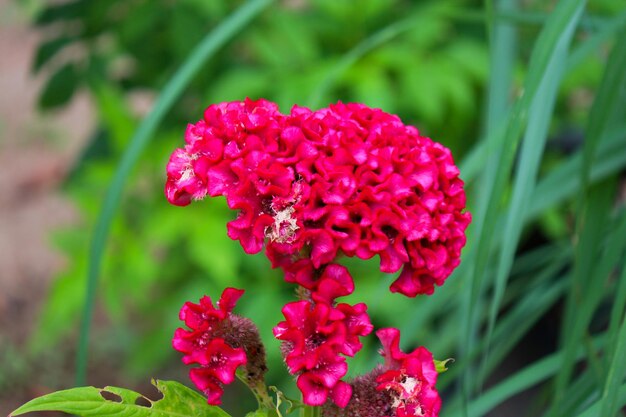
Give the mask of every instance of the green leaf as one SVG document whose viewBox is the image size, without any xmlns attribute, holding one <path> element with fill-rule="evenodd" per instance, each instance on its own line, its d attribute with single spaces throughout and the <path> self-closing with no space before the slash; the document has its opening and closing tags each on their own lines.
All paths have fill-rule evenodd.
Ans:
<svg viewBox="0 0 626 417">
<path fill-rule="evenodd" d="M 75 37 L 67 36 L 62 36 L 43 43 L 38 46 L 33 63 L 32 67 L 32 71 L 36 73 L 60 51 L 66 46 L 77 39 Z"/>
<path fill-rule="evenodd" d="M 256 411 L 246 414 L 246 417 L 269 417 L 270 415 L 270 411 L 266 410 L 256 410 Z"/>
<path fill-rule="evenodd" d="M 620 406 L 618 392 L 619 384 L 623 379 L 626 366 L 626 320 L 623 320 L 619 333 L 614 353 L 606 380 L 602 395 L 602 402 L 600 415 L 609 417 L 616 415 Z M 623 271 L 621 279 L 624 280 L 626 277 L 626 267 Z"/>
<path fill-rule="evenodd" d="M 528 109 L 528 121 L 521 145 L 517 167 L 513 185 L 512 195 L 503 231 L 502 248 L 497 263 L 497 269 L 488 323 L 488 328 L 486 337 L 488 346 L 503 296 L 507 285 L 510 272 L 526 218 L 528 203 L 534 189 L 547 138 L 558 90 L 562 76 L 565 71 L 565 64 L 568 54 L 568 47 L 577 20 L 573 18 L 562 38 L 554 49 L 536 93 L 532 100 Z"/>
<path fill-rule="evenodd" d="M 473 225 L 470 231 L 475 230 L 475 234 L 468 242 L 469 249 L 466 253 L 465 263 L 462 267 L 462 271 L 467 271 L 466 284 L 468 288 L 461 312 L 464 321 L 462 335 L 459 339 L 460 358 L 466 359 L 468 354 L 477 342 L 479 323 L 479 301 L 484 289 L 486 272 L 492 258 L 491 254 L 495 238 L 502 231 L 496 230 L 496 222 L 491 220 L 498 217 L 508 187 L 509 175 L 512 170 L 521 136 L 527 127 L 530 109 L 544 94 L 541 88 L 547 82 L 557 82 L 562 70 L 557 60 L 564 56 L 583 10 L 585 1 L 579 0 L 567 0 L 558 3 L 535 43 L 531 57 L 522 95 L 518 99 L 504 121 L 492 128 L 485 140 L 485 147 L 495 150 L 492 156 L 486 163 L 481 180 L 477 185 L 478 191 L 476 198 L 479 203 L 473 213 Z M 482 381 L 474 379 L 471 370 L 464 373 L 463 393 L 470 393 L 470 387 L 477 388 Z"/>
<path fill-rule="evenodd" d="M 8 416 L 10 417 L 36 411 L 59 411 L 87 417 L 92 416 L 109 416 L 114 415 L 120 417 L 128 416 L 141 417 L 230 417 L 227 413 L 217 407 L 208 405 L 204 397 L 191 389 L 175 381 L 168 381 L 152 380 L 153 385 L 163 394 L 163 398 L 153 401 L 136 392 L 127 389 L 109 386 L 101 389 L 93 387 L 82 387 L 59 391 L 36 398 L 23 405 Z M 141 404 L 136 403 L 140 400 Z"/>
<path fill-rule="evenodd" d="M 88 6 L 88 2 L 76 1 L 69 2 L 64 2 L 60 4 L 54 4 L 47 7 L 37 16 L 35 24 L 41 26 L 56 23 L 60 21 L 77 19 L 79 17 L 84 14 Z"/>
<path fill-rule="evenodd" d="M 39 98 L 39 107 L 43 109 L 50 109 L 64 105 L 71 99 L 78 85 L 79 81 L 77 70 L 74 64 L 70 63 L 67 63 L 56 71 L 47 82 Z"/>
<path fill-rule="evenodd" d="M 609 226 L 605 219 L 609 219 L 613 209 L 615 194 L 615 179 L 609 179 L 600 184 L 589 186 L 595 155 L 603 136 L 617 124 L 612 118 L 614 109 L 623 108 L 625 99 L 621 96 L 622 87 L 626 85 L 626 76 L 623 69 L 626 64 L 626 44 L 623 40 L 626 29 L 623 29 L 608 59 L 605 72 L 590 112 L 585 134 L 586 139 L 582 151 L 582 168 L 579 175 L 581 189 L 578 194 L 577 207 L 577 236 L 575 261 L 570 291 L 566 300 L 563 331 L 561 337 L 565 350 L 563 365 L 555 381 L 555 393 L 548 416 L 558 416 L 562 403 L 567 398 L 566 391 L 574 371 L 571 359 L 593 316 L 594 312 L 602 301 L 603 289 L 602 283 L 608 278 L 599 274 L 602 268 L 597 251 L 605 235 L 605 231 Z M 590 362 L 594 359 L 594 355 L 589 355 Z M 607 264 L 607 272 L 613 267 Z M 595 276 L 594 280 L 588 279 Z"/>
</svg>

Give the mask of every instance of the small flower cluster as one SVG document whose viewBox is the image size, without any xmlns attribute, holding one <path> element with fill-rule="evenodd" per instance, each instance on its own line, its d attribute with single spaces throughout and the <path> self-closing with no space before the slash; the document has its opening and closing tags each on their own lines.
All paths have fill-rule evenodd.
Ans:
<svg viewBox="0 0 626 417">
<path fill-rule="evenodd" d="M 393 400 L 391 407 L 395 412 L 397 417 L 421 416 L 434 417 L 438 415 L 441 404 L 441 400 L 435 387 L 438 374 L 435 367 L 432 354 L 425 347 L 418 347 L 409 354 L 402 352 L 399 347 L 400 331 L 394 328 L 380 329 L 377 334 L 383 346 L 383 356 L 385 360 L 383 367 L 384 372 L 375 379 L 378 383 L 377 390 L 388 390 Z"/>
<path fill-rule="evenodd" d="M 207 397 L 209 404 L 220 405 L 223 392 L 222 384 L 229 384 L 234 381 L 237 368 L 244 366 L 248 385 L 255 388 L 259 386 L 258 381 L 262 381 L 263 375 L 267 370 L 265 362 L 265 353 L 256 326 L 248 319 L 231 313 L 237 301 L 245 291 L 227 287 L 223 292 L 216 309 L 208 295 L 200 299 L 200 304 L 186 302 L 180 312 L 180 318 L 190 330 L 177 328 L 173 340 L 173 347 L 184 354 L 182 361 L 187 365 L 196 364 L 200 366 L 190 369 L 189 375 L 191 380 Z"/>
<path fill-rule="evenodd" d="M 167 168 L 166 196 L 172 204 L 187 205 L 193 199 L 223 195 L 231 209 L 239 210 L 239 216 L 228 224 L 228 236 L 239 241 L 247 253 L 258 253 L 266 245 L 266 252 L 273 265 L 285 269 L 285 279 L 313 290 L 316 279 L 340 254 L 365 259 L 379 255 L 381 272 L 392 273 L 402 270 L 390 290 L 410 296 L 433 293 L 435 283 L 440 286 L 458 264 L 470 215 L 462 212 L 465 206 L 463 184 L 449 150 L 419 133 L 416 128 L 404 125 L 398 117 L 360 104 L 337 104 L 317 111 L 295 106 L 289 115 L 282 115 L 275 104 L 264 100 L 215 104 L 206 109 L 203 120 L 188 126 L 185 136 L 186 146 L 173 152 Z"/>
<path fill-rule="evenodd" d="M 305 300 L 288 303 L 282 310 L 286 320 L 278 324 L 274 329 L 274 336 L 283 342 L 283 351 L 286 363 L 291 373 L 297 376 L 297 385 L 303 394 L 305 404 L 318 406 L 324 404 L 329 396 L 339 407 L 345 407 L 350 399 L 352 392 L 351 386 L 340 379 L 346 374 L 348 368 L 343 355 L 354 356 L 362 347 L 359 337 L 368 335 L 373 329 L 366 311 L 367 307 L 363 302 L 353 306 L 341 302 L 335 306 L 325 303 L 316 303 Z"/>
<path fill-rule="evenodd" d="M 324 406 L 323 417 L 434 417 L 438 416 L 441 405 L 441 400 L 435 387 L 437 373 L 432 355 L 425 347 L 419 347 L 408 354 L 401 351 L 399 347 L 400 331 L 394 328 L 384 328 L 375 332 L 383 346 L 381 353 L 385 360 L 384 364 L 375 368 L 368 374 L 357 377 L 351 381 L 354 391 L 353 400 L 343 409 L 334 404 L 328 403 Z"/>
<path fill-rule="evenodd" d="M 203 120 L 188 126 L 185 136 L 186 146 L 173 152 L 167 167 L 166 197 L 172 204 L 183 205 L 208 196 L 224 196 L 230 208 L 239 211 L 237 218 L 227 224 L 228 237 L 239 241 L 246 253 L 256 253 L 264 249 L 274 268 L 282 268 L 287 282 L 298 284 L 300 300 L 288 303 L 281 309 L 285 318 L 274 329 L 287 366 L 302 393 L 304 405 L 324 407 L 324 416 L 386 416 L 390 417 L 437 416 L 441 402 L 434 386 L 437 375 L 431 353 L 421 347 L 406 355 L 399 348 L 399 330 L 389 328 L 376 332 L 383 345 L 384 365 L 348 383 L 343 380 L 347 372 L 346 357 L 354 356 L 362 347 L 360 339 L 374 331 L 364 303 L 352 305 L 336 301 L 354 292 L 354 281 L 348 269 L 336 261 L 341 255 L 366 259 L 379 255 L 381 272 L 400 273 L 389 289 L 411 297 L 433 293 L 435 285 L 441 285 L 458 264 L 471 216 L 465 210 L 464 186 L 448 149 L 419 134 L 416 128 L 404 125 L 398 117 L 360 104 L 338 104 L 317 111 L 295 106 L 289 115 L 281 114 L 274 102 L 248 100 L 224 103 L 207 107 Z M 210 404 L 219 404 L 223 385 L 233 382 L 238 367 L 245 367 L 247 382 L 259 398 L 264 396 L 260 382 L 265 371 L 264 350 L 255 326 L 230 312 L 243 291 L 230 288 L 224 291 L 216 310 L 207 296 L 199 304 L 185 303 L 180 316 L 191 330 L 177 329 L 173 347 L 184 353 L 183 362 L 200 366 L 189 371 L 192 381 L 206 394 Z M 235 338 L 235 329 L 245 329 Z"/>
</svg>

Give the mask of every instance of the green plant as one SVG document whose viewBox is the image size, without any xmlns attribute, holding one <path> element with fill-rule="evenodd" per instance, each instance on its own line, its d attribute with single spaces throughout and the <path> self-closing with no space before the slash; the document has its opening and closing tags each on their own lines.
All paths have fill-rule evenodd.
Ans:
<svg viewBox="0 0 626 417">
<path fill-rule="evenodd" d="M 405 316 L 401 329 L 415 340 L 434 340 L 430 346 L 440 357 L 456 356 L 455 366 L 440 379 L 441 388 L 450 389 L 443 415 L 483 415 L 510 397 L 550 379 L 530 405 L 544 416 L 614 414 L 624 402 L 625 341 L 624 204 L 618 193 L 626 160 L 624 128 L 619 111 L 625 107 L 625 13 L 612 3 L 563 0 L 547 11 L 542 3 L 523 11 L 515 2 L 499 1 L 474 14 L 466 13 L 467 3 L 451 1 L 415 4 L 370 1 L 358 6 L 321 0 L 299 7 L 276 3 L 214 58 L 197 78 L 188 77 L 188 92 L 166 119 L 141 160 L 136 174 L 115 184 L 117 192 L 126 191 L 115 219 L 102 272 L 107 311 L 122 326 L 139 330 L 131 318 L 156 310 L 148 337 L 133 336 L 128 351 L 141 352 L 141 357 L 130 361 L 131 367 L 144 371 L 166 357 L 175 308 L 192 293 L 214 291 L 225 283 L 247 282 L 263 299 L 245 313 L 270 326 L 279 318 L 263 310 L 263 303 L 284 303 L 287 296 L 272 280 L 254 275 L 256 269 L 269 269 L 263 258 L 243 259 L 237 246 L 220 237 L 228 215 L 221 203 L 211 203 L 185 212 L 197 235 L 189 236 L 175 211 L 156 201 L 157 180 L 168 148 L 181 134 L 181 115 L 198 114 L 198 104 L 261 95 L 284 106 L 307 101 L 315 107 L 337 99 L 362 101 L 402 115 L 461 154 L 461 172 L 472 192 L 469 202 L 476 217 L 463 263 L 448 284 L 428 300 L 377 300 L 376 293 L 389 282 L 370 265 L 356 266 L 362 274 L 379 278 L 359 291 L 358 297 L 370 299 L 372 316 L 382 324 Z M 137 28 L 134 37 L 119 29 L 119 51 L 88 48 L 89 56 L 79 64 L 62 64 L 42 96 L 42 105 L 61 104 L 69 92 L 56 86 L 88 85 L 103 119 L 102 134 L 93 138 L 95 158 L 87 158 L 69 186 L 93 218 L 99 208 L 101 192 L 136 125 L 125 95 L 137 87 L 158 89 L 168 77 L 149 56 L 177 57 L 165 62 L 181 63 L 190 51 L 192 37 L 182 36 L 186 10 L 202 11 L 216 21 L 225 15 L 227 4 L 186 1 L 176 13 L 181 21 L 168 32 L 177 48 L 163 48 L 159 41 L 141 51 L 139 40 L 152 31 Z M 490 377 L 541 318 L 562 304 L 564 313 L 556 329 L 560 339 L 545 357 L 495 383 Z M 53 343 L 62 329 L 49 326 L 56 321 L 66 327 L 80 307 L 85 257 L 81 255 L 52 294 L 40 338 L 41 346 Z M 545 148 L 548 137 L 571 123 L 585 135 L 571 156 Z M 85 16 L 110 16 L 101 11 L 116 2 L 77 2 L 55 15 L 88 21 Z M 146 57 L 145 66 L 120 79 L 110 79 L 109 72 L 123 55 Z M 81 42 L 96 43 L 92 33 L 118 33 L 114 26 L 96 19 Z M 596 91 L 591 109 L 570 100 L 579 87 Z M 477 121 L 484 87 L 487 111 L 481 137 Z M 375 350 L 368 345 L 369 359 L 355 359 L 354 372 L 367 368 Z M 76 235 L 65 242 L 76 254 L 87 237 Z M 202 255 L 220 249 L 221 267 L 217 268 Z M 153 6 L 148 14 L 161 23 L 166 9 Z M 73 303 L 60 302 L 69 292 L 77 294 Z M 127 7 L 142 16 L 141 2 Z M 579 374 L 572 372 L 577 363 L 587 365 Z M 81 81 L 60 82 L 71 75 Z M 182 259 L 179 248 L 189 248 Z M 166 256 L 176 247 L 178 256 Z M 106 255 L 101 247 L 94 256 Z M 154 288 L 147 298 L 145 288 Z"/>
</svg>

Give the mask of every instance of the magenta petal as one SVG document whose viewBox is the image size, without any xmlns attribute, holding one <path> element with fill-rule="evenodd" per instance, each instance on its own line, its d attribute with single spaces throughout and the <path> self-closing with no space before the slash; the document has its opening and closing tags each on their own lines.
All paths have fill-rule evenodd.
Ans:
<svg viewBox="0 0 626 417">
<path fill-rule="evenodd" d="M 348 367 L 344 360 L 342 361 L 326 365 L 310 371 L 313 374 L 317 377 L 319 382 L 323 385 L 328 388 L 333 388 L 339 381 L 347 372 Z"/>
<path fill-rule="evenodd" d="M 321 406 L 326 402 L 328 395 L 328 389 L 321 383 L 317 377 L 309 373 L 304 373 L 297 378 L 297 385 L 303 395 L 303 402 L 308 405 L 315 406 Z"/>
<path fill-rule="evenodd" d="M 208 404 L 217 406 L 221 404 L 221 397 L 223 394 L 223 390 L 216 379 L 212 375 L 210 371 L 202 368 L 194 368 L 189 371 L 189 376 L 192 381 L 207 397 Z"/>
<path fill-rule="evenodd" d="M 385 360 L 385 369 L 390 369 L 396 366 L 400 360 L 402 360 L 405 354 L 399 350 L 399 345 L 400 331 L 395 328 L 385 328 L 377 330 L 376 334 L 381 342 L 383 349 L 381 353 Z"/>
<path fill-rule="evenodd" d="M 233 310 L 238 300 L 243 294 L 245 291 L 241 289 L 237 289 L 229 287 L 224 290 L 219 301 L 217 303 L 218 307 L 224 312 L 229 313 Z"/>
<path fill-rule="evenodd" d="M 330 392 L 331 397 L 337 406 L 344 408 L 347 406 L 352 396 L 352 386 L 344 381 L 339 381 L 333 388 Z"/>
</svg>

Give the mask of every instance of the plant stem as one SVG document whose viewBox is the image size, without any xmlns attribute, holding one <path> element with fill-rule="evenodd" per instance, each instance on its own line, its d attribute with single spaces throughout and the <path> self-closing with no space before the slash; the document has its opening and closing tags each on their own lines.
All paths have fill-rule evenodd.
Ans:
<svg viewBox="0 0 626 417">
<path fill-rule="evenodd" d="M 262 380 L 258 380 L 250 381 L 246 376 L 244 372 L 239 369 L 236 372 L 236 376 L 249 388 L 254 395 L 258 403 L 259 409 L 269 410 L 271 411 L 276 410 L 276 406 L 273 400 L 268 393 L 267 388 L 265 384 Z"/>
<path fill-rule="evenodd" d="M 321 407 L 313 406 L 304 406 L 301 410 L 301 417 L 321 417 Z"/>
</svg>

